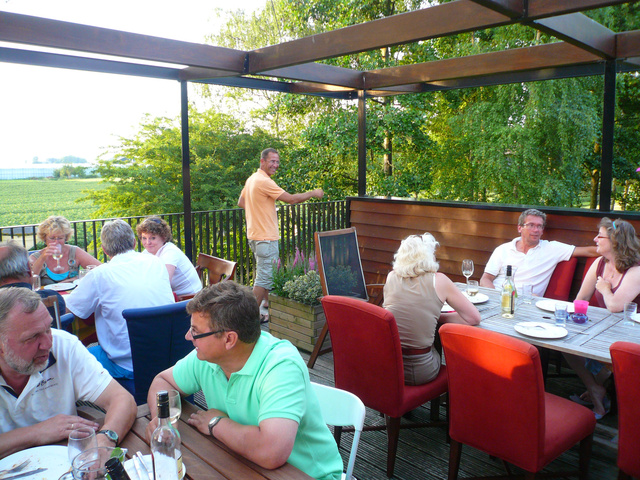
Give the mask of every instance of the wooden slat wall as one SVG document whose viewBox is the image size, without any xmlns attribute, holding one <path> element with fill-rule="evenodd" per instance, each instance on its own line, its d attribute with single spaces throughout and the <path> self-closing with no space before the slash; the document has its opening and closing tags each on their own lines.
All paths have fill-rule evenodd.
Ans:
<svg viewBox="0 0 640 480">
<path fill-rule="evenodd" d="M 495 247 L 518 236 L 517 221 L 521 212 L 528 208 L 539 208 L 547 214 L 547 225 L 542 238 L 549 240 L 556 240 L 580 246 L 591 246 L 597 231 L 597 225 L 602 217 L 622 218 L 631 222 L 640 233 L 640 215 L 618 212 L 608 215 L 588 210 L 478 204 L 437 202 L 374 198 L 349 198 L 350 225 L 356 227 L 361 251 L 362 263 L 367 283 L 383 283 L 390 269 L 394 254 L 403 238 L 409 235 L 427 232 L 433 234 L 440 244 L 436 254 L 441 271 L 455 281 L 465 281 L 460 271 L 463 258 L 471 258 L 475 265 L 474 279 L 479 279 L 489 258 Z M 584 268 L 584 261 L 580 261 L 576 271 L 572 293 L 577 293 Z"/>
</svg>

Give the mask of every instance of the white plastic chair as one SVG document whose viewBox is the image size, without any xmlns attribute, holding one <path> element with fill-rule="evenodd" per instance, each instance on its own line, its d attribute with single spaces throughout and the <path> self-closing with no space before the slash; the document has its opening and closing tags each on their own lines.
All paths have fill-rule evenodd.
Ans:
<svg viewBox="0 0 640 480">
<path fill-rule="evenodd" d="M 311 382 L 313 388 L 320 403 L 323 419 L 327 424 L 335 426 L 353 426 L 355 430 L 350 454 L 346 472 L 342 474 L 342 480 L 351 480 L 354 465 L 360 438 L 363 428 L 365 416 L 365 407 L 362 401 L 355 395 L 344 390 Z"/>
</svg>

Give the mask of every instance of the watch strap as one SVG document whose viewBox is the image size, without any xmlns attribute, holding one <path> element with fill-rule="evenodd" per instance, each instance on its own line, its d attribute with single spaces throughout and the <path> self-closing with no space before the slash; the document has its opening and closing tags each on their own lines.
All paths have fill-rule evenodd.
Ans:
<svg viewBox="0 0 640 480">
<path fill-rule="evenodd" d="M 213 433 L 213 429 L 219 422 L 222 418 L 228 418 L 224 416 L 216 416 L 211 419 L 208 424 L 209 433 L 212 437 L 216 438 L 215 437 Z"/>
<path fill-rule="evenodd" d="M 115 443 L 116 447 L 118 445 L 119 441 L 119 437 L 117 433 L 115 431 L 107 429 L 102 429 L 104 430 L 100 430 L 95 434 L 104 434 L 108 438 Z"/>
</svg>

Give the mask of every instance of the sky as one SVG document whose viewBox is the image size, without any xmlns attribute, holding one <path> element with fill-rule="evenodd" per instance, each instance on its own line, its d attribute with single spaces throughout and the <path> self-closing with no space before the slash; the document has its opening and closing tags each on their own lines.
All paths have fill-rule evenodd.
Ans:
<svg viewBox="0 0 640 480">
<path fill-rule="evenodd" d="M 35 156 L 42 162 L 49 158 L 61 158 L 69 155 L 84 158 L 91 162 L 109 146 L 118 144 L 118 137 L 132 137 L 145 115 L 177 117 L 180 113 L 180 84 L 174 81 L 13 64 L 0 62 L 0 77 L 2 81 L 0 91 L 0 168 L 24 167 L 31 164 Z M 0 11 L 12 12 L 204 44 L 204 35 L 217 33 L 222 23 L 220 13 L 215 9 L 252 11 L 263 8 L 267 0 L 235 0 L 231 3 L 224 0 L 112 0 L 105 2 L 85 0 L 0 0 Z M 194 92 L 189 89 L 189 99 L 194 100 Z M 0 46 L 22 47 L 1 42 Z"/>
</svg>

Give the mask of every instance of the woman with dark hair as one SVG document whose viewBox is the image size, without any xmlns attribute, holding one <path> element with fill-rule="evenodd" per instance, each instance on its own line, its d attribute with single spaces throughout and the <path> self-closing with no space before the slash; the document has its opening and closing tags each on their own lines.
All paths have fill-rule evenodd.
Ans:
<svg viewBox="0 0 640 480">
<path fill-rule="evenodd" d="M 406 385 L 420 385 L 432 381 L 438 374 L 441 362 L 438 352 L 432 347 L 436 333 L 437 324 L 449 322 L 473 325 L 479 325 L 481 318 L 479 312 L 451 280 L 442 273 L 437 272 L 439 266 L 434 255 L 438 243 L 430 233 L 419 235 L 412 235 L 404 239 L 394 257 L 393 270 L 389 273 L 384 288 L 384 307 L 395 316 L 403 352 L 404 375 Z M 440 313 L 445 301 L 456 311 L 450 313 Z"/>
<path fill-rule="evenodd" d="M 622 312 L 625 304 L 631 302 L 640 303 L 640 245 L 634 228 L 630 223 L 620 219 L 612 220 L 605 217 L 600 221 L 598 234 L 594 239 L 597 247 L 596 251 L 601 256 L 594 261 L 584 278 L 582 285 L 576 299 L 589 301 L 594 294 L 599 306 L 613 312 Z M 565 359 L 587 387 L 587 391 L 580 396 L 574 395 L 570 398 L 579 403 L 592 407 L 597 420 L 609 412 L 610 405 L 604 384 L 612 372 L 601 363 L 573 355 L 565 354 Z"/>
<path fill-rule="evenodd" d="M 165 264 L 169 274 L 172 291 L 177 295 L 191 295 L 196 293 L 202 289 L 202 284 L 193 265 L 186 256 L 176 245 L 171 242 L 172 238 L 171 230 L 166 221 L 156 216 L 152 216 L 147 218 L 136 227 L 137 234 L 142 244 L 145 249 L 143 253 L 148 253 L 159 257 Z"/>
</svg>

